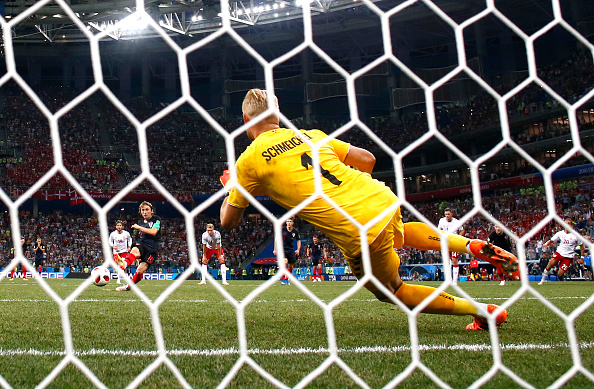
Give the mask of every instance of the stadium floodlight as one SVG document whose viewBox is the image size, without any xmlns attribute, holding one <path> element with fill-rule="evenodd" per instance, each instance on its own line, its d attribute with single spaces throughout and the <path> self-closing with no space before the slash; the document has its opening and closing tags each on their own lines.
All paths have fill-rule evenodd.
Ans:
<svg viewBox="0 0 594 389">
<path fill-rule="evenodd" d="M 300 7 L 306 2 L 304 1 L 308 1 L 309 4 L 311 4 L 316 0 L 297 0 L 295 1 L 295 5 L 296 7 Z"/>
<path fill-rule="evenodd" d="M 139 31 L 144 30 L 148 26 L 148 22 L 140 16 L 136 15 L 131 15 L 120 22 L 119 28 L 124 31 Z"/>
</svg>

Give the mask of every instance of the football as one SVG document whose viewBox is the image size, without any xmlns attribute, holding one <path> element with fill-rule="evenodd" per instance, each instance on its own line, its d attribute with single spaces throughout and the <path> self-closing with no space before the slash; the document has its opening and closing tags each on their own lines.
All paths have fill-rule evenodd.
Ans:
<svg viewBox="0 0 594 389">
<path fill-rule="evenodd" d="M 103 267 L 96 267 L 92 270 L 91 275 L 91 277 L 93 281 L 94 285 L 101 287 L 107 285 L 109 282 L 111 278 L 110 272 L 107 268 Z"/>
</svg>

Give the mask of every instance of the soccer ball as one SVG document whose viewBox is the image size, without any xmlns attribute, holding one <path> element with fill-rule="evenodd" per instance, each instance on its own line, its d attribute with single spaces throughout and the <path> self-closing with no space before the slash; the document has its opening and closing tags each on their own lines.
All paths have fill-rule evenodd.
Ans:
<svg viewBox="0 0 594 389">
<path fill-rule="evenodd" d="M 107 268 L 103 267 L 95 267 L 91 272 L 91 278 L 93 281 L 94 285 L 101 287 L 107 285 L 109 282 L 111 278 L 110 272 Z"/>
</svg>

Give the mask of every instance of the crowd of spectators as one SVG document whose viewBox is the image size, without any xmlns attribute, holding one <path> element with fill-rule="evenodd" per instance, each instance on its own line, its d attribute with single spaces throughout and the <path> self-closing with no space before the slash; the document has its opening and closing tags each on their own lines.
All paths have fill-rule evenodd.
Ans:
<svg viewBox="0 0 594 389">
<path fill-rule="evenodd" d="M 137 160 L 139 153 L 137 132 L 132 123 L 105 98 L 98 95 L 85 100 L 58 121 L 64 164 L 83 185 L 86 189 L 96 191 L 114 191 L 120 189 L 139 174 L 138 161 L 125 160 L 107 164 L 102 163 L 101 151 L 110 150 Z M 218 177 L 225 166 L 227 157 L 223 140 L 206 122 L 182 107 L 147 129 L 148 152 L 151 171 L 170 191 L 177 193 L 211 194 L 218 190 Z M 5 85 L 0 91 L 4 99 L 0 124 L 0 140 L 7 150 L 14 150 L 14 154 L 2 168 L 2 186 L 28 187 L 53 166 L 53 153 L 48 120 L 21 89 L 15 85 Z M 484 92 L 462 102 L 436 108 L 437 127 L 445 136 L 461 138 L 470 131 L 475 132 L 499 121 L 499 114 L 493 97 Z M 539 77 L 570 102 L 575 102 L 594 85 L 594 68 L 590 54 L 580 51 L 558 63 L 537 69 Z M 417 112 L 392 121 L 378 121 L 371 125 L 370 129 L 390 147 L 398 152 L 428 130 L 427 120 L 423 112 Z M 558 107 L 559 103 L 533 82 L 510 99 L 507 105 L 511 119 Z M 549 122 L 537 132 L 527 128 L 512 131 L 512 138 L 520 145 L 569 134 L 568 123 Z M 68 87 L 35 91 L 52 112 L 63 106 L 76 95 Z M 142 121 L 164 107 L 137 98 L 128 108 Z M 372 149 L 377 147 L 364 132 L 355 127 L 343 134 L 340 138 L 361 147 Z M 234 141 L 237 155 L 246 148 L 249 142 L 246 136 L 239 136 Z M 48 181 L 45 188 L 62 188 L 67 184 L 61 176 Z M 234 130 L 242 123 L 236 121 L 221 123 L 229 131 Z M 501 94 L 509 90 L 515 85 L 504 84 L 493 87 Z M 581 120 L 580 130 L 593 128 L 594 122 Z M 151 185 L 143 183 L 138 191 L 155 191 Z"/>
<path fill-rule="evenodd" d="M 49 121 L 33 104 L 27 95 L 19 88 L 9 86 L 2 89 L 2 97 L 5 99 L 1 124 L 6 140 L 2 140 L 5 150 L 9 150 L 13 153 L 2 167 L 3 172 L 0 184 L 5 188 L 11 187 L 28 188 L 52 168 L 54 164 L 54 155 L 50 133 Z M 120 187 L 118 164 L 101 164 L 97 157 L 101 148 L 97 124 L 88 105 L 83 103 L 61 117 L 58 123 L 64 165 L 85 189 L 91 191 L 108 191 Z M 40 91 L 40 98 L 52 108 L 61 108 L 72 95 L 64 90 L 51 90 Z M 63 189 L 67 187 L 66 179 L 61 175 L 56 175 L 43 186 L 47 189 Z M 54 92 L 56 97 L 51 97 Z"/>
<path fill-rule="evenodd" d="M 174 111 L 167 117 L 147 128 L 146 132 L 149 161 L 151 172 L 165 188 L 174 193 L 212 194 L 220 189 L 218 178 L 224 168 L 222 160 L 226 161 L 226 155 L 218 134 L 194 115 L 179 111 Z M 137 132 L 131 122 L 105 99 L 100 99 L 95 103 L 100 113 L 99 128 L 108 134 L 110 149 L 125 153 L 134 159 L 139 153 Z M 140 166 L 127 160 L 126 169 L 121 170 L 124 180 L 124 184 L 134 179 L 140 172 Z M 140 120 L 155 109 L 146 108 L 141 99 L 140 103 L 128 108 L 135 109 L 134 113 Z M 136 190 L 147 192 L 155 192 L 154 186 L 144 181 Z"/>
<path fill-rule="evenodd" d="M 119 190 L 139 174 L 139 166 L 133 167 L 124 159 L 106 162 L 102 156 L 105 151 L 117 151 L 121 156 L 125 153 L 138 154 L 138 146 L 136 130 L 124 116 L 114 109 L 107 111 L 108 104 L 84 102 L 58 120 L 64 165 L 86 190 L 110 192 Z M 210 133 L 204 124 L 195 124 L 188 115 L 175 115 L 174 121 L 162 121 L 150 127 L 147 132 L 151 171 L 163 185 L 174 193 L 210 194 L 219 189 L 218 176 L 223 169 L 221 156 L 225 152 L 215 142 L 220 136 Z M 3 149 L 14 153 L 2 167 L 3 173 L 1 187 L 28 188 L 54 166 L 54 162 L 49 123 L 39 110 L 21 108 L 32 104 L 27 95 L 19 88 L 9 88 L 1 89 L 5 100 L 0 125 L 4 131 Z M 60 174 L 47 182 L 43 189 L 64 189 L 67 185 L 66 181 Z M 145 182 L 137 190 L 152 192 L 156 190 Z M 108 134 L 109 142 L 102 141 L 101 130 Z"/>
<path fill-rule="evenodd" d="M 437 129 L 448 138 L 479 130 L 500 122 L 499 112 L 495 99 L 485 91 L 462 102 L 436 107 L 436 121 Z M 594 83 L 594 66 L 591 53 L 576 50 L 574 55 L 558 63 L 540 68 L 537 75 L 554 90 L 571 103 L 574 103 L 590 91 Z M 418 112 L 400 118 L 395 121 L 377 121 L 370 124 L 370 129 L 390 147 L 398 152 L 410 144 L 412 140 L 417 139 L 429 130 L 425 112 Z M 559 102 L 534 83 L 530 84 L 508 100 L 507 107 L 507 114 L 511 119 L 526 116 L 552 109 L 560 106 Z M 512 137 L 524 144 L 569 134 L 569 126 L 556 124 L 534 136 L 527 130 L 514 133 Z M 377 148 L 374 142 L 361 130 L 354 128 L 344 134 L 341 139 L 365 148 Z M 504 84 L 493 87 L 500 94 L 504 94 L 517 85 Z M 580 130 L 593 128 L 592 123 L 582 123 Z M 518 80 L 518 84 L 523 80 Z"/>
<path fill-rule="evenodd" d="M 167 189 L 175 193 L 188 192 L 198 194 L 211 194 L 220 189 L 220 183 L 217 178 L 223 171 L 221 164 L 213 161 L 213 154 L 215 150 L 214 136 L 210 133 L 206 127 L 201 127 L 187 123 L 180 127 L 179 123 L 175 122 L 162 123 L 157 129 L 149 129 L 147 134 L 149 149 L 149 160 L 152 172 Z"/>
<path fill-rule="evenodd" d="M 510 193 L 497 196 L 483 197 L 483 210 L 501 223 L 520 239 L 527 234 L 532 234 L 525 247 L 527 261 L 531 261 L 528 271 L 534 274 L 540 274 L 543 258 L 547 262 L 555 249 L 543 250 L 542 245 L 556 232 L 563 228 L 555 221 L 551 221 L 536 231 L 532 230 L 548 215 L 546 196 L 542 190 L 536 189 L 521 193 Z M 562 219 L 569 216 L 574 222 L 574 229 L 587 241 L 594 242 L 594 200 L 589 189 L 592 180 L 577 183 L 571 182 L 556 186 L 555 201 L 556 213 Z M 418 211 L 436 225 L 438 221 L 443 215 L 443 210 L 448 206 L 459 219 L 474 210 L 473 198 L 468 197 L 445 202 L 430 202 L 413 204 Z M 485 217 L 485 213 L 479 211 L 464 224 L 465 234 L 468 238 L 486 240 L 494 229 L 494 225 Z M 441 252 L 422 252 L 415 249 L 405 248 L 398 251 L 403 264 L 442 264 Z M 404 222 L 417 220 L 412 213 L 403 208 L 402 213 Z M 516 240 L 512 239 L 513 245 L 516 252 Z"/>
</svg>

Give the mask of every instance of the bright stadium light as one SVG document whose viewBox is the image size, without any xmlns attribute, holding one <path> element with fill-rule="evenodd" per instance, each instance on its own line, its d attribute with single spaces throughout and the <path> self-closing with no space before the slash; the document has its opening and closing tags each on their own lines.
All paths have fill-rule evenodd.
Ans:
<svg viewBox="0 0 594 389">
<path fill-rule="evenodd" d="M 120 25 L 120 29 L 127 31 L 139 31 L 144 29 L 148 26 L 148 22 L 141 17 L 137 16 L 136 17 L 132 16 L 129 17 L 124 19 Z"/>
<path fill-rule="evenodd" d="M 301 7 L 305 2 L 306 1 L 310 4 L 314 2 L 314 0 L 296 0 L 295 2 L 295 6 L 297 7 Z"/>
</svg>

